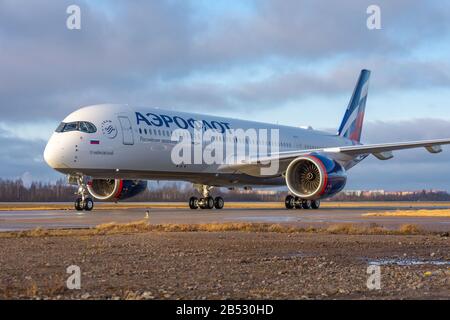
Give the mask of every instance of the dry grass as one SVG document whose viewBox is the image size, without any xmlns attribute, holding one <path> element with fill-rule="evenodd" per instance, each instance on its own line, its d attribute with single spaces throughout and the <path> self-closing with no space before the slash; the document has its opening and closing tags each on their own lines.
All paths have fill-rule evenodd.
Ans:
<svg viewBox="0 0 450 320">
<path fill-rule="evenodd" d="M 33 299 L 47 297 L 55 297 L 62 294 L 67 293 L 68 290 L 65 285 L 65 280 L 62 275 L 41 280 L 39 283 L 33 280 L 23 286 L 19 293 L 17 291 L 17 287 L 7 285 L 0 287 L 0 296 L 7 299 L 17 299 L 18 295 L 22 299 Z"/>
<path fill-rule="evenodd" d="M 338 224 L 334 225 L 331 225 L 325 230 L 329 233 L 334 234 L 384 234 L 392 232 L 393 231 L 388 230 L 381 226 L 374 224 L 372 224 L 368 226 L 364 226 L 352 224 Z"/>
<path fill-rule="evenodd" d="M 432 207 L 450 207 L 450 202 L 445 201 L 439 202 L 434 202 L 420 201 L 416 202 L 406 201 L 370 201 L 364 202 L 366 201 L 344 202 L 335 202 L 331 201 L 329 202 L 322 202 L 320 207 L 327 208 L 337 208 L 372 207 L 402 208 Z"/>
<path fill-rule="evenodd" d="M 410 224 L 405 224 L 401 225 L 398 229 L 394 230 L 389 230 L 381 226 L 376 224 L 372 224 L 368 226 L 349 224 L 337 224 L 329 226 L 326 230 L 327 233 L 335 234 L 362 235 L 373 235 L 377 234 L 386 235 L 405 235 L 426 234 L 427 232 L 416 225 Z"/>
<path fill-rule="evenodd" d="M 99 234 L 126 233 L 141 232 L 151 232 L 155 231 L 160 232 L 225 232 L 229 231 L 248 232 L 264 232 L 287 233 L 316 233 L 339 234 L 353 234 L 357 235 L 370 234 L 413 234 L 426 233 L 416 225 L 408 224 L 402 225 L 396 230 L 390 230 L 376 224 L 371 224 L 367 226 L 363 225 L 349 224 L 340 224 L 332 225 L 326 228 L 296 227 L 278 224 L 250 223 L 220 223 L 198 224 L 150 224 L 146 221 L 135 222 L 122 224 L 114 223 L 110 223 L 98 225 L 95 229 Z"/>
<path fill-rule="evenodd" d="M 291 228 L 284 227 L 280 225 L 249 223 L 220 223 L 198 224 L 156 224 L 154 225 L 150 224 L 146 221 L 138 221 L 134 222 L 121 224 L 115 223 L 110 223 L 98 225 L 95 229 L 97 233 L 102 234 L 120 233 L 139 232 L 150 232 L 154 231 L 159 232 L 219 232 L 231 231 L 254 232 L 288 232 Z"/>
<path fill-rule="evenodd" d="M 416 225 L 412 224 L 405 224 L 401 226 L 400 225 L 399 231 L 400 233 L 405 234 L 419 234 L 423 231 Z"/>
<path fill-rule="evenodd" d="M 381 212 L 370 212 L 362 215 L 365 216 L 382 216 L 405 217 L 450 217 L 450 209 L 439 209 L 425 210 L 421 209 L 423 210 L 397 210 Z"/>
<path fill-rule="evenodd" d="M 0 238 L 30 238 L 37 237 L 35 238 L 44 237 L 67 236 L 83 236 L 83 235 L 87 236 L 92 235 L 91 229 L 48 229 L 37 228 L 30 230 L 18 231 L 14 231 L 0 232 Z"/>
<path fill-rule="evenodd" d="M 403 235 L 430 234 L 432 233 L 421 229 L 418 226 L 409 224 L 403 225 L 395 230 L 390 230 L 376 224 L 367 225 L 341 224 L 332 225 L 325 228 L 301 227 L 295 227 L 278 224 L 250 223 L 220 223 L 198 224 L 149 224 L 147 220 L 127 223 L 117 223 L 113 222 L 99 225 L 94 228 L 88 229 L 57 229 L 49 230 L 38 228 L 33 230 L 13 232 L 0 232 L 0 238 L 21 238 L 69 236 L 76 236 L 80 237 L 100 235 L 125 234 L 152 232 L 259 232 L 290 233 L 310 233 L 333 234 L 360 235 Z"/>
</svg>

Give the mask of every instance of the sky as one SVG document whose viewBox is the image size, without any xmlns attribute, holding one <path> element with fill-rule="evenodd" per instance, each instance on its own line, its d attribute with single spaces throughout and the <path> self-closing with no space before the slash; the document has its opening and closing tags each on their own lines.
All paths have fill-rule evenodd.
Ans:
<svg viewBox="0 0 450 320">
<path fill-rule="evenodd" d="M 343 0 L 338 2 L 319 0 L 162 0 L 158 1 L 56 0 L 0 0 L 0 178 L 21 178 L 32 180 L 53 181 L 62 177 L 45 164 L 42 154 L 47 140 L 60 121 L 68 114 L 82 106 L 100 103 L 121 103 L 203 113 L 297 126 L 311 125 L 315 128 L 335 132 L 340 123 L 360 70 L 366 68 L 372 70 L 362 141 L 368 143 L 450 137 L 450 3 L 443 1 L 404 0 L 388 1 Z M 403 190 L 434 189 L 450 190 L 450 147 L 444 147 L 444 153 L 433 156 L 422 149 L 396 152 L 393 160 L 381 161 L 371 157 L 349 172 L 347 189 L 370 189 Z M 70 30 L 66 28 L 67 6 L 77 4 L 81 10 L 81 30 Z M 369 30 L 366 23 L 369 16 L 366 11 L 371 4 L 379 5 L 381 12 L 381 29 Z"/>
</svg>

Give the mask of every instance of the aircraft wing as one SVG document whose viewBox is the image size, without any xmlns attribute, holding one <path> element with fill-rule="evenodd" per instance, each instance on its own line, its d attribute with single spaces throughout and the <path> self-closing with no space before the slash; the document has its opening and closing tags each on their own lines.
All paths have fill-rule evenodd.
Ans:
<svg viewBox="0 0 450 320">
<path fill-rule="evenodd" d="M 244 172 L 249 174 L 260 168 L 269 166 L 272 161 L 279 161 L 279 172 L 283 172 L 291 161 L 300 156 L 309 154 L 315 152 L 324 154 L 334 159 L 342 158 L 342 156 L 352 157 L 356 157 L 360 155 L 365 155 L 372 154 L 380 160 L 387 160 L 393 157 L 392 151 L 424 147 L 429 153 L 438 153 L 442 151 L 441 145 L 445 145 L 450 144 L 450 139 L 436 139 L 434 140 L 428 140 L 404 142 L 373 144 L 335 147 L 282 152 L 265 157 L 253 158 L 247 158 L 232 164 L 225 164 L 219 167 L 220 170 L 234 170 Z"/>
<path fill-rule="evenodd" d="M 362 145 L 348 146 L 332 148 L 327 148 L 323 149 L 324 152 L 331 153 L 342 153 L 347 155 L 356 156 L 363 154 L 372 154 L 381 160 L 387 160 L 384 155 L 392 155 L 391 152 L 397 150 L 409 149 L 423 147 L 431 153 L 438 153 L 442 151 L 441 145 L 450 144 L 450 139 L 437 139 L 435 140 L 427 140 L 407 142 L 389 143 L 376 144 Z"/>
</svg>

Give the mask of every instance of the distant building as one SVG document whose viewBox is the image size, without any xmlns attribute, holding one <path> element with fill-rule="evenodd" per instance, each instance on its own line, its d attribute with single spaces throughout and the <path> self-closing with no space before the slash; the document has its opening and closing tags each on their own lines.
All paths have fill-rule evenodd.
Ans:
<svg viewBox="0 0 450 320">
<path fill-rule="evenodd" d="M 369 190 L 367 191 L 363 191 L 362 195 L 365 196 L 380 196 L 385 195 L 385 190 Z"/>
<path fill-rule="evenodd" d="M 341 193 L 347 196 L 356 196 L 360 197 L 362 195 L 363 191 L 361 190 L 346 190 Z"/>
</svg>

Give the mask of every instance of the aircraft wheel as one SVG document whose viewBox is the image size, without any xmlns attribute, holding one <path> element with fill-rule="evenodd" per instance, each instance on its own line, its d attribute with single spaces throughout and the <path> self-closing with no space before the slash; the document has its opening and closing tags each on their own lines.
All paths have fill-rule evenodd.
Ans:
<svg viewBox="0 0 450 320">
<path fill-rule="evenodd" d="M 74 206 L 77 211 L 82 211 L 83 209 L 82 200 L 81 196 L 80 198 L 77 198 L 74 203 Z"/>
<path fill-rule="evenodd" d="M 305 209 L 311 209 L 311 200 L 302 200 L 302 208 Z"/>
<path fill-rule="evenodd" d="M 302 201 L 299 197 L 295 197 L 294 202 L 295 209 L 302 209 L 302 207 L 303 199 Z"/>
<path fill-rule="evenodd" d="M 320 205 L 320 200 L 315 200 L 313 201 L 312 201 L 311 205 L 312 209 L 319 209 Z"/>
<path fill-rule="evenodd" d="M 191 197 L 189 200 L 189 205 L 190 209 L 198 209 L 199 205 L 198 202 L 198 198 L 194 197 Z"/>
<path fill-rule="evenodd" d="M 206 208 L 209 209 L 213 209 L 215 204 L 214 203 L 214 198 L 210 196 L 209 196 L 205 198 Z"/>
<path fill-rule="evenodd" d="M 222 197 L 216 197 L 214 200 L 214 207 L 217 209 L 222 209 L 224 206 L 224 201 Z"/>
<path fill-rule="evenodd" d="M 209 197 L 201 198 L 200 200 L 199 207 L 202 209 L 213 209 L 214 207 L 214 199 L 212 197 L 208 196 Z"/>
<path fill-rule="evenodd" d="M 83 205 L 83 209 L 87 211 L 91 211 L 93 209 L 94 205 L 94 203 L 92 199 L 90 198 L 86 198 Z"/>
<path fill-rule="evenodd" d="M 293 209 L 295 206 L 294 201 L 295 203 L 295 198 L 291 195 L 287 195 L 285 199 L 285 205 L 286 209 Z"/>
</svg>

